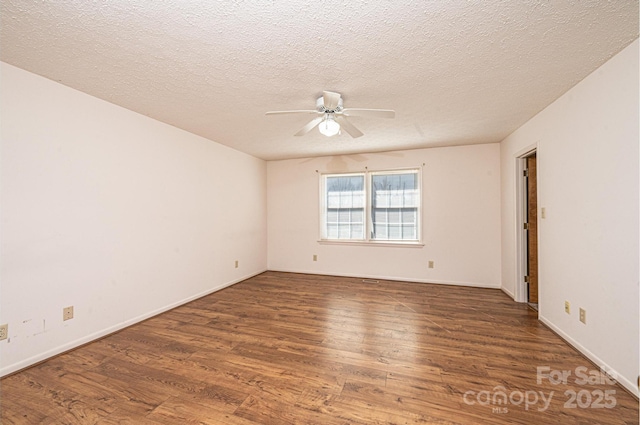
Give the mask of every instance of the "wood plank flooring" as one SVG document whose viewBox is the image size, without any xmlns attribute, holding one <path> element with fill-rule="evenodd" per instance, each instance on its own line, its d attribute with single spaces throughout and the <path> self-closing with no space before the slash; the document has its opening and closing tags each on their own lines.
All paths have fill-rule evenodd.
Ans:
<svg viewBox="0 0 640 425">
<path fill-rule="evenodd" d="M 535 312 L 513 301 L 499 290 L 383 281 L 372 283 L 356 279 L 267 272 L 1 380 L 1 424 L 325 424 L 638 424 L 638 401 L 616 384 L 601 383 L 581 384 L 575 370 L 597 373 L 594 366 L 538 321 Z M 566 384 L 537 379 L 537 367 L 548 367 L 548 374 L 570 371 Z"/>
</svg>

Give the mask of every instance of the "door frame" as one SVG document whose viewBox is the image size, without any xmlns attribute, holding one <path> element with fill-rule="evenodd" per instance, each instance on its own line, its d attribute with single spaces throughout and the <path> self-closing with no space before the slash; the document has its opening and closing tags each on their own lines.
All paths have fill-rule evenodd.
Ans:
<svg viewBox="0 0 640 425">
<path fill-rule="evenodd" d="M 528 269 L 528 253 L 527 232 L 524 228 L 523 223 L 527 222 L 527 181 L 524 175 L 524 171 L 526 168 L 526 157 L 538 152 L 538 148 L 537 144 L 531 145 L 515 154 L 516 166 L 515 186 L 516 216 L 515 227 L 516 225 L 516 274 L 514 300 L 523 303 L 528 302 L 527 295 L 528 288 L 525 279 Z"/>
</svg>

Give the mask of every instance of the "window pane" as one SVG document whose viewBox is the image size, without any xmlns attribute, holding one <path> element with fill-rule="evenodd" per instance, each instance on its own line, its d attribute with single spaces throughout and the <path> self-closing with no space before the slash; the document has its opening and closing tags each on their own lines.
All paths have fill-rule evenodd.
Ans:
<svg viewBox="0 0 640 425">
<path fill-rule="evenodd" d="M 324 183 L 325 190 L 324 233 L 323 237 L 330 239 L 364 239 L 364 216 L 365 200 L 364 175 L 360 174 L 358 175 L 326 176 Z"/>
<path fill-rule="evenodd" d="M 389 239 L 395 240 L 402 239 L 401 227 L 400 226 L 396 224 L 389 225 L 388 238 Z"/>
<path fill-rule="evenodd" d="M 350 218 L 351 214 L 350 215 L 351 210 L 349 209 L 342 209 L 338 210 L 338 217 L 337 221 L 340 223 L 346 223 L 350 222 Z"/>
<path fill-rule="evenodd" d="M 327 233 L 326 237 L 330 239 L 336 239 L 338 236 L 338 228 L 337 224 L 333 223 L 327 223 Z"/>
<path fill-rule="evenodd" d="M 417 239 L 417 234 L 416 230 L 417 230 L 416 226 L 412 225 L 405 225 L 407 224 L 403 225 L 403 239 Z"/>
<path fill-rule="evenodd" d="M 402 211 L 402 219 L 403 223 L 411 223 L 415 222 L 417 217 L 416 216 L 417 209 L 415 208 L 403 208 Z"/>
<path fill-rule="evenodd" d="M 379 240 L 418 240 L 418 218 L 419 198 L 418 173 L 413 171 L 393 173 L 371 173 L 371 214 L 373 225 L 371 238 Z"/>
<path fill-rule="evenodd" d="M 364 226 L 361 224 L 355 224 L 351 226 L 351 239 L 364 239 Z"/>
<path fill-rule="evenodd" d="M 387 217 L 388 215 L 385 209 L 378 208 L 373 210 L 374 217 L 374 223 L 381 225 L 387 222 Z"/>
</svg>

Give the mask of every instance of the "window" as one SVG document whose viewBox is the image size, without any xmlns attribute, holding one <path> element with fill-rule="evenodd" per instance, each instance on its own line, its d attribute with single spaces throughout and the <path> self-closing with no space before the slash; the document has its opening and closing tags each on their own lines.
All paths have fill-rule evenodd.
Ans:
<svg viewBox="0 0 640 425">
<path fill-rule="evenodd" d="M 408 242 L 420 242 L 420 169 L 339 174 L 322 174 L 321 179 L 321 240 L 332 240 Z"/>
<path fill-rule="evenodd" d="M 359 175 L 334 175 L 325 177 L 326 197 L 326 214 L 325 239 L 353 239 L 360 240 L 364 239 L 365 226 L 364 222 L 365 218 L 365 193 L 364 188 L 365 176 L 361 174 Z"/>
</svg>

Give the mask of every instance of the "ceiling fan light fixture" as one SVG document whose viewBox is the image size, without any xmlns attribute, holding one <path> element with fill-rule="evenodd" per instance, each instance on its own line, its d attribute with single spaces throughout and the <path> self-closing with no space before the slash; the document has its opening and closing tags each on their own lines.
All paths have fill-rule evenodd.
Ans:
<svg viewBox="0 0 640 425">
<path fill-rule="evenodd" d="M 340 129 L 340 124 L 335 121 L 332 117 L 328 116 L 327 118 L 321 122 L 318 126 L 320 133 L 328 137 L 331 137 L 339 133 Z"/>
<path fill-rule="evenodd" d="M 293 136 L 302 136 L 308 133 L 313 129 L 318 127 L 321 134 L 328 137 L 331 137 L 337 134 L 342 134 L 342 129 L 353 138 L 363 137 L 363 133 L 354 126 L 348 119 L 351 115 L 376 118 L 394 118 L 396 113 L 392 110 L 356 108 L 344 108 L 342 98 L 340 94 L 335 92 L 324 91 L 322 96 L 316 100 L 316 110 L 308 110 L 268 111 L 265 115 L 288 114 L 312 114 L 317 115 Z"/>
</svg>

